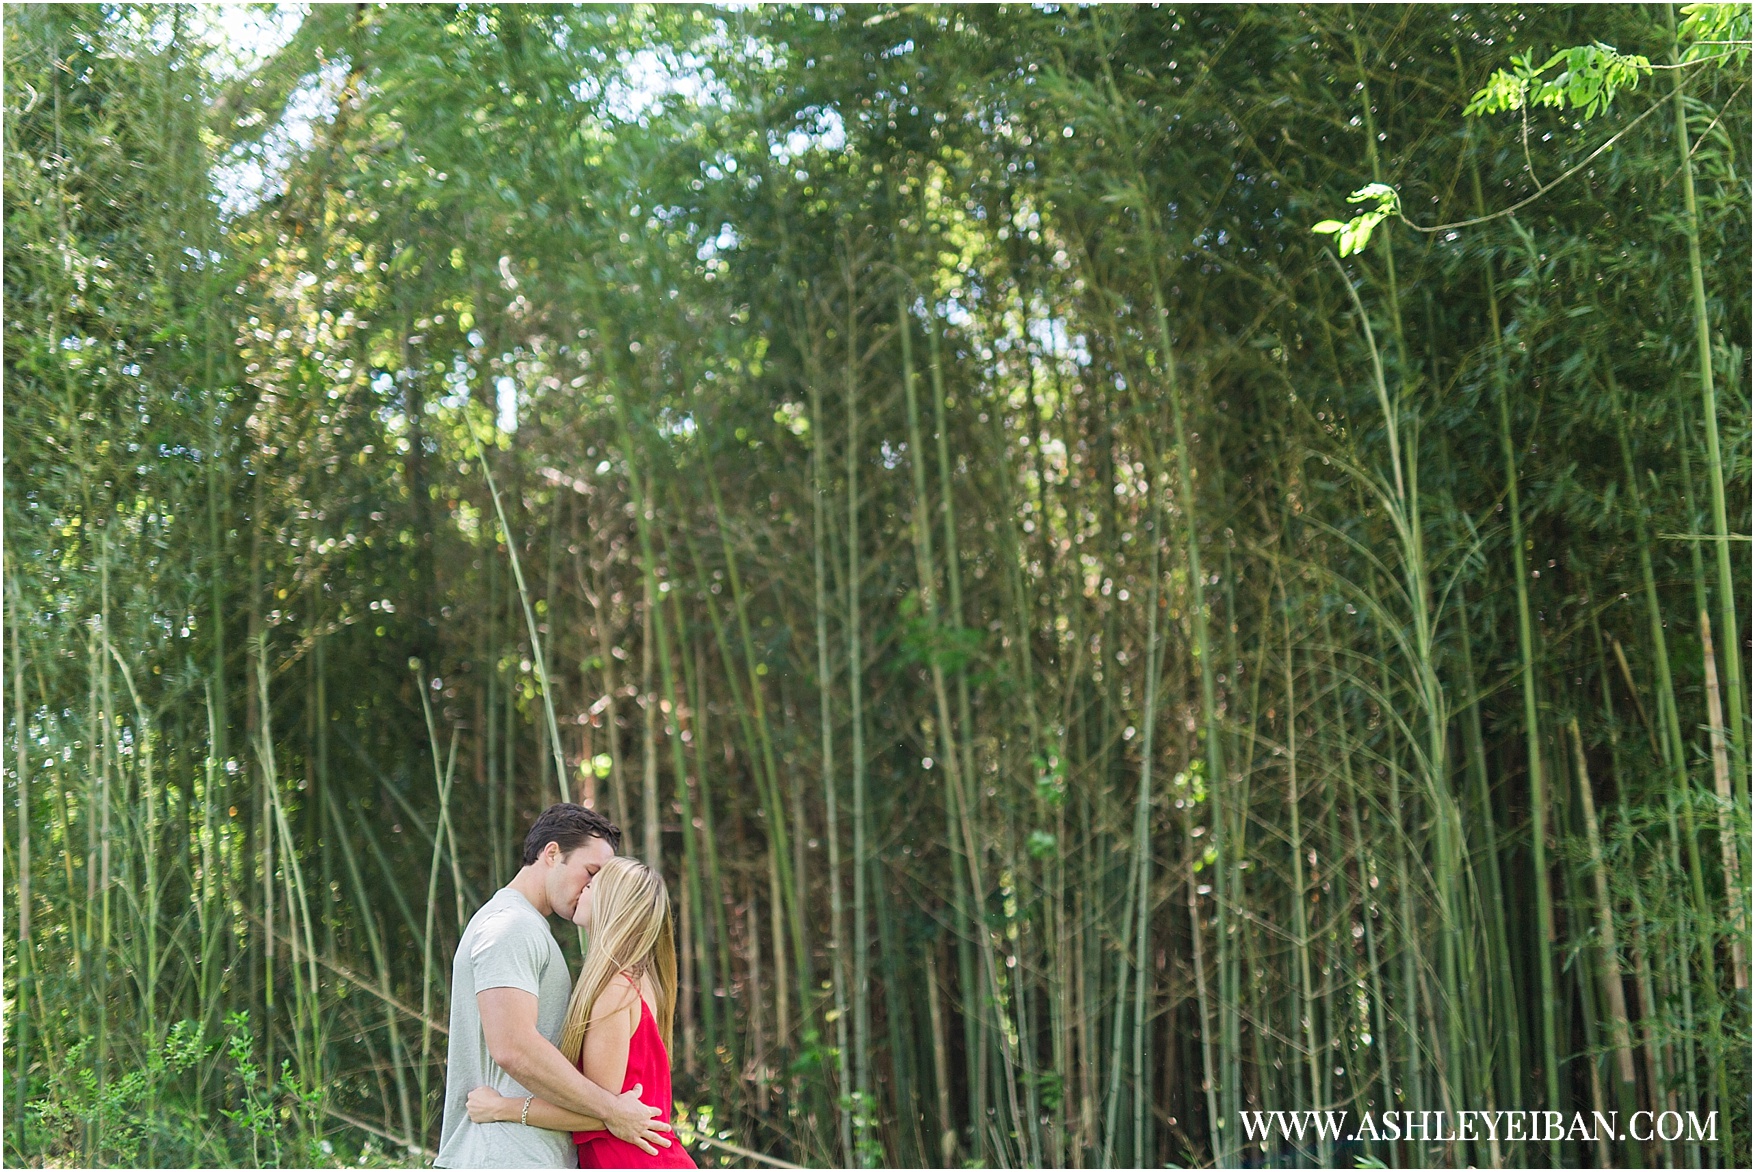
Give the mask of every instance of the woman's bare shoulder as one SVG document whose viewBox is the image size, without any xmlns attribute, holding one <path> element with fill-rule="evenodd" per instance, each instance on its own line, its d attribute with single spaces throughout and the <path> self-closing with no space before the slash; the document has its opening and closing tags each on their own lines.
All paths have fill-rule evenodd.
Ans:
<svg viewBox="0 0 1755 1172">
<path fill-rule="evenodd" d="M 619 973 L 611 979 L 597 998 L 591 1010 L 590 1019 L 594 1023 L 627 1011 L 637 1006 L 640 1000 L 639 989 L 623 976 Z"/>
</svg>

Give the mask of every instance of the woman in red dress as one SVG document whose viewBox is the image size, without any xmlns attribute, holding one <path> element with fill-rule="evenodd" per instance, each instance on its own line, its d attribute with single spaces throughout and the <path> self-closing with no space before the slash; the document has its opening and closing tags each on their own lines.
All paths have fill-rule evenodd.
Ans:
<svg viewBox="0 0 1755 1172">
<path fill-rule="evenodd" d="M 660 1110 L 660 1119 L 671 1123 L 672 1103 L 668 1052 L 677 988 L 676 960 L 667 888 L 660 874 L 634 860 L 617 856 L 598 873 L 578 901 L 573 920 L 590 934 L 587 952 L 571 998 L 559 1048 L 590 1080 L 624 1094 L 639 1085 L 641 1101 Z M 569 1112 L 539 1098 L 507 1098 L 484 1086 L 469 1095 L 469 1113 L 478 1122 L 521 1120 L 535 1126 L 572 1131 L 581 1168 L 697 1168 L 679 1138 L 653 1156 L 599 1128 L 600 1121 Z"/>
</svg>

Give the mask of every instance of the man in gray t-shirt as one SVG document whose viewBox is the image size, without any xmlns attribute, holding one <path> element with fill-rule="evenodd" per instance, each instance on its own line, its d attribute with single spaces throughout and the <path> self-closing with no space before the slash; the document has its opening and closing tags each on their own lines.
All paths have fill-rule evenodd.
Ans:
<svg viewBox="0 0 1755 1172">
<path fill-rule="evenodd" d="M 489 1085 L 508 1097 L 535 1096 L 599 1120 L 613 1134 L 650 1152 L 671 1142 L 661 1132 L 672 1130 L 633 1091 L 618 1096 L 585 1078 L 558 1050 L 572 983 L 566 962 L 546 920 L 550 914 L 571 918 L 581 893 L 619 845 L 620 831 L 594 810 L 561 802 L 540 815 L 526 839 L 522 870 L 471 917 L 453 963 L 446 1087 L 438 1167 L 576 1167 L 571 1135 L 516 1123 L 473 1123 L 467 1113 L 468 1094 L 477 1086 Z"/>
</svg>

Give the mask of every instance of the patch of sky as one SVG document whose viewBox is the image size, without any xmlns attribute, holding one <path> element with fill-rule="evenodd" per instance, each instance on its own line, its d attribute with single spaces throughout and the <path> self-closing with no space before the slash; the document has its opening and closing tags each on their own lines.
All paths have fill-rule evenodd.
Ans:
<svg viewBox="0 0 1755 1172">
<path fill-rule="evenodd" d="M 477 372 L 459 355 L 454 358 L 451 368 L 444 374 L 444 382 L 449 390 L 439 400 L 440 405 L 447 409 L 456 410 L 465 407 L 471 395 L 471 383 Z"/>
<path fill-rule="evenodd" d="M 183 5 L 143 5 L 117 9 L 106 27 L 110 36 L 149 47 L 154 53 L 164 53 L 176 41 L 204 47 L 202 66 L 214 80 L 224 83 L 246 76 L 267 61 L 289 41 L 308 12 L 309 4 L 191 4 Z"/>
<path fill-rule="evenodd" d="M 518 394 L 516 381 L 509 376 L 500 376 L 495 381 L 496 392 L 497 422 L 500 431 L 508 434 L 516 431 L 518 426 Z"/>
<path fill-rule="evenodd" d="M 917 296 L 910 308 L 912 314 L 924 321 L 940 320 L 956 328 L 963 328 L 972 323 L 974 319 L 966 303 L 980 300 L 980 290 L 976 286 L 965 284 L 960 289 L 930 307 L 923 297 Z"/>
<path fill-rule="evenodd" d="M 723 252 L 735 250 L 739 242 L 739 237 L 730 223 L 726 222 L 721 224 L 717 235 L 704 241 L 696 251 L 697 260 L 706 261 L 713 259 Z"/>
<path fill-rule="evenodd" d="M 781 64 L 783 59 L 773 43 L 750 36 L 745 36 L 741 54 L 744 59 L 759 67 L 764 73 L 771 73 Z M 726 45 L 728 40 L 719 42 Z M 728 6 L 735 9 L 736 5 Z"/>
<path fill-rule="evenodd" d="M 881 52 L 880 56 L 884 58 L 893 58 L 913 52 L 916 47 L 915 42 L 910 38 Z"/>
<path fill-rule="evenodd" d="M 346 84 L 350 64 L 344 57 L 326 62 L 317 72 L 307 76 L 289 97 L 282 116 L 257 139 L 240 142 L 213 167 L 212 175 L 222 216 L 229 219 L 253 209 L 282 188 L 287 169 L 295 154 L 309 149 L 314 141 L 317 123 L 332 123 L 338 111 L 338 99 Z"/>
<path fill-rule="evenodd" d="M 1085 336 L 1081 334 L 1069 336 L 1065 319 L 1056 317 L 1032 319 L 1028 327 L 1031 337 L 1035 339 L 1043 353 L 1061 359 L 1069 359 L 1081 366 L 1088 366 L 1091 360 Z"/>
<path fill-rule="evenodd" d="M 310 11 L 307 3 L 285 4 L 214 4 L 190 5 L 184 8 L 184 18 L 192 21 L 199 35 L 216 49 L 207 65 L 218 81 L 229 81 L 246 76 L 261 67 L 290 41 Z"/>
<path fill-rule="evenodd" d="M 974 320 L 973 316 L 963 303 L 963 299 L 957 296 L 952 296 L 939 303 L 936 307 L 937 316 L 951 326 L 961 329 L 971 324 Z M 971 295 L 970 300 L 975 299 Z"/>
<path fill-rule="evenodd" d="M 644 125 L 648 118 L 664 113 L 664 99 L 674 97 L 694 106 L 727 105 L 730 92 L 708 66 L 706 57 L 692 53 L 678 53 L 666 47 L 624 51 L 618 55 L 619 75 L 611 77 L 600 86 L 602 109 L 619 121 Z M 578 83 L 588 91 L 592 83 L 588 80 Z M 585 100 L 585 93 L 576 88 L 575 94 Z"/>
<path fill-rule="evenodd" d="M 783 167 L 812 150 L 835 151 L 846 145 L 845 125 L 840 112 L 832 107 L 812 106 L 799 112 L 797 125 L 782 138 L 777 131 L 768 131 L 769 152 Z"/>
</svg>

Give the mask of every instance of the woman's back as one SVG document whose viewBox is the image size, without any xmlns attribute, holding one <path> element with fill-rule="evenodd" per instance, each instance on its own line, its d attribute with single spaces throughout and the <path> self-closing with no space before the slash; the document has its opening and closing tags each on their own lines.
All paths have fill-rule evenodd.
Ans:
<svg viewBox="0 0 1755 1172">
<path fill-rule="evenodd" d="M 639 1084 L 641 1101 L 661 1111 L 660 1120 L 672 1122 L 672 1097 L 669 1058 L 650 1004 L 656 993 L 650 986 L 650 975 L 635 983 L 627 974 L 619 974 L 615 981 L 631 984 L 638 995 L 638 1022 L 629 1041 L 626 1071 L 617 1092 L 622 1094 Z M 575 1132 L 580 1168 L 697 1168 L 678 1136 L 673 1138 L 672 1145 L 653 1156 L 605 1131 Z"/>
</svg>

